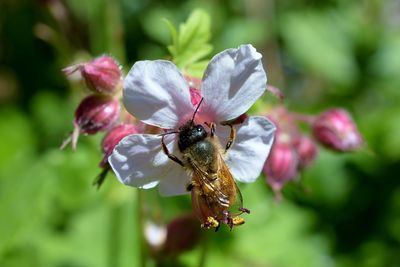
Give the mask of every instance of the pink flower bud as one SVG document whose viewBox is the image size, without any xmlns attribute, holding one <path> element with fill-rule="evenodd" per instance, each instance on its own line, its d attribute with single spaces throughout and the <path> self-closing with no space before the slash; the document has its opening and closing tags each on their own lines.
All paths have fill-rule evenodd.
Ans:
<svg viewBox="0 0 400 267">
<path fill-rule="evenodd" d="M 73 133 L 69 139 L 65 140 L 61 146 L 62 150 L 71 140 L 73 150 L 75 150 L 78 138 L 80 133 L 92 135 L 107 129 L 111 127 L 115 123 L 119 116 L 120 109 L 120 105 L 118 100 L 108 96 L 98 95 L 90 95 L 82 100 L 75 112 L 74 127 Z"/>
<path fill-rule="evenodd" d="M 104 137 L 101 145 L 102 147 L 103 157 L 99 165 L 103 169 L 99 175 L 94 179 L 93 184 L 95 186 L 99 189 L 105 181 L 107 174 L 111 167 L 108 164 L 108 157 L 112 154 L 113 150 L 118 143 L 125 137 L 131 134 L 138 133 L 138 129 L 136 125 L 124 123 L 115 126 L 108 131 Z"/>
<path fill-rule="evenodd" d="M 180 254 L 191 249 L 199 242 L 201 235 L 200 228 L 197 220 L 192 214 L 188 214 L 176 218 L 169 223 L 167 227 L 167 234 L 166 241 L 164 245 L 163 255 L 175 256 Z"/>
<path fill-rule="evenodd" d="M 101 144 L 102 148 L 103 154 L 104 155 L 102 160 L 100 163 L 100 167 L 104 168 L 107 166 L 108 162 L 108 158 L 111 154 L 116 145 L 125 137 L 132 134 L 138 133 L 138 131 L 137 126 L 136 126 L 132 124 L 127 124 L 123 124 L 117 125 L 110 129 L 104 137 Z"/>
<path fill-rule="evenodd" d="M 273 145 L 269 156 L 264 166 L 264 172 L 267 177 L 267 181 L 271 186 L 276 195 L 277 200 L 281 198 L 281 194 L 280 192 L 284 184 L 288 181 L 296 177 L 299 164 L 298 156 L 294 147 L 292 143 L 284 141 L 286 133 L 279 133 L 280 136 L 276 136 L 276 140 Z"/>
<path fill-rule="evenodd" d="M 99 95 L 90 95 L 82 100 L 77 109 L 75 113 L 75 118 L 74 125 L 80 129 L 80 133 L 89 134 L 95 134 L 100 131 L 105 130 L 111 127 L 118 118 L 120 110 L 120 104 L 118 100 L 111 97 Z"/>
<path fill-rule="evenodd" d="M 113 94 L 122 88 L 122 74 L 119 66 L 114 59 L 108 56 L 101 56 L 89 62 L 82 64 L 71 66 L 64 69 L 63 70 L 66 75 L 70 75 L 77 70 L 79 70 L 86 83 L 87 87 L 94 92 L 104 94 L 111 95 Z"/>
<path fill-rule="evenodd" d="M 299 161 L 299 166 L 300 168 L 304 168 L 308 166 L 313 162 L 317 155 L 317 147 L 315 143 L 312 139 L 305 135 L 300 135 L 296 141 L 295 143 L 295 147 L 298 155 Z"/>
<path fill-rule="evenodd" d="M 327 147 L 337 151 L 350 151 L 358 149 L 362 146 L 363 142 L 361 135 L 358 131 L 356 126 L 348 112 L 342 109 L 331 109 L 324 112 L 317 117 L 313 124 L 313 133 L 315 137 L 319 142 Z"/>
</svg>

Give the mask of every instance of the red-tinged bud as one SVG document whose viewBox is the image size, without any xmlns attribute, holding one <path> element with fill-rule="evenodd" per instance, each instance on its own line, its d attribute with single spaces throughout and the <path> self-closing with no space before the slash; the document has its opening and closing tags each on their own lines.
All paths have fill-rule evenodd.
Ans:
<svg viewBox="0 0 400 267">
<path fill-rule="evenodd" d="M 273 145 L 269 156 L 264 166 L 263 170 L 267 178 L 267 181 L 271 186 L 278 200 L 282 199 L 281 198 L 281 190 L 285 183 L 297 176 L 297 174 L 299 163 L 298 156 L 294 147 L 291 142 L 284 142 L 286 134 L 282 133 L 279 133 L 280 136 L 276 136 L 276 140 Z"/>
<path fill-rule="evenodd" d="M 111 97 L 99 95 L 90 95 L 82 100 L 75 113 L 75 118 L 74 125 L 80 129 L 80 133 L 87 134 L 95 134 L 101 131 L 105 130 L 109 128 L 115 123 L 119 116 L 120 108 L 120 104 L 118 100 Z"/>
<path fill-rule="evenodd" d="M 139 133 L 136 125 L 130 124 L 125 123 L 123 124 L 117 125 L 110 129 L 103 138 L 101 146 L 102 146 L 103 157 L 99 165 L 103 169 L 99 175 L 95 178 L 92 184 L 97 187 L 98 190 L 101 187 L 105 180 L 109 170 L 111 169 L 108 163 L 108 157 L 112 154 L 113 150 L 118 143 L 125 137 L 131 134 Z"/>
<path fill-rule="evenodd" d="M 355 123 L 353 121 L 349 113 L 342 109 L 331 109 L 324 112 L 318 116 L 315 120 L 313 124 L 313 133 L 315 137 L 319 142 L 325 146 L 334 150 L 343 152 L 357 150 L 363 145 L 363 141 Z"/>
<path fill-rule="evenodd" d="M 299 166 L 300 168 L 304 168 L 308 166 L 313 162 L 317 155 L 318 151 L 317 152 L 317 147 L 315 143 L 312 139 L 305 135 L 300 135 L 298 139 L 296 140 L 295 144 L 295 148 L 297 152 L 299 160 Z"/>
<path fill-rule="evenodd" d="M 65 140 L 61 147 L 62 150 L 71 140 L 73 150 L 75 150 L 79 134 L 87 134 L 91 135 L 107 129 L 111 127 L 115 123 L 119 116 L 120 109 L 120 105 L 118 100 L 108 96 L 98 95 L 90 95 L 82 100 L 75 112 L 74 127 L 73 133 L 69 139 Z"/>
<path fill-rule="evenodd" d="M 112 95 L 118 91 L 122 88 L 122 75 L 120 67 L 112 57 L 106 56 L 101 56 L 89 62 L 68 67 L 62 70 L 67 75 L 69 75 L 78 70 L 79 70 L 86 83 L 87 87 L 94 92 L 108 95 Z"/>
<path fill-rule="evenodd" d="M 183 215 L 174 219 L 168 224 L 167 228 L 167 232 L 166 241 L 164 245 L 163 254 L 169 256 L 175 256 L 180 254 L 186 251 L 193 249 L 200 239 L 201 235 L 200 228 L 197 219 L 191 214 Z"/>
<path fill-rule="evenodd" d="M 100 167 L 104 168 L 107 166 L 108 162 L 108 157 L 112 154 L 113 150 L 118 143 L 125 137 L 129 135 L 138 133 L 138 131 L 137 126 L 136 126 L 132 124 L 127 124 L 123 124 L 117 125 L 110 129 L 104 137 L 101 144 L 103 153 L 103 158 L 101 162 L 100 163 Z"/>
</svg>

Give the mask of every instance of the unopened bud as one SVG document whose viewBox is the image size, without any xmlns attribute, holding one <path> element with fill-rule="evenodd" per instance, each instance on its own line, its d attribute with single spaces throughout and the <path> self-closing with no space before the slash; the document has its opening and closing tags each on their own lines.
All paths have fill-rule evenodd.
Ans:
<svg viewBox="0 0 400 267">
<path fill-rule="evenodd" d="M 113 94 L 122 88 L 122 75 L 120 67 L 112 57 L 106 56 L 101 56 L 89 62 L 68 67 L 63 70 L 66 75 L 69 75 L 78 70 L 79 70 L 86 83 L 87 87 L 94 92 L 104 94 L 111 95 Z"/>
<path fill-rule="evenodd" d="M 105 130 L 111 127 L 119 117 L 120 108 L 120 104 L 118 100 L 111 97 L 99 95 L 90 95 L 82 100 L 75 113 L 75 119 L 74 123 L 75 127 L 79 127 L 81 133 L 86 134 L 94 134 L 100 131 Z"/>
<path fill-rule="evenodd" d="M 117 125 L 110 129 L 104 137 L 101 144 L 103 153 L 103 158 L 101 162 L 100 163 L 100 167 L 105 168 L 108 163 L 108 157 L 112 154 L 113 150 L 118 143 L 125 137 L 132 134 L 138 133 L 138 131 L 137 126 L 136 126 L 132 124 L 127 124 L 123 124 Z"/>
<path fill-rule="evenodd" d="M 317 147 L 315 143 L 312 139 L 305 135 L 300 135 L 296 141 L 295 143 L 295 147 L 298 155 L 299 162 L 299 166 L 300 168 L 304 168 L 308 166 L 313 162 L 317 155 L 318 151 L 317 152 Z"/>
<path fill-rule="evenodd" d="M 64 142 L 61 147 L 62 150 L 71 140 L 73 150 L 75 150 L 77 141 L 80 134 L 87 134 L 91 135 L 107 129 L 111 127 L 115 123 L 119 116 L 120 109 L 120 105 L 118 100 L 111 97 L 100 95 L 90 95 L 82 100 L 75 112 L 74 129 L 71 137 Z"/>
<path fill-rule="evenodd" d="M 189 214 L 190 215 L 184 215 L 176 218 L 169 223 L 167 227 L 167 232 L 166 241 L 164 247 L 163 253 L 170 256 L 175 256 L 180 254 L 191 249 L 199 242 L 200 238 L 200 228 L 198 224 L 197 220 L 193 215 Z"/>
<path fill-rule="evenodd" d="M 362 138 L 358 130 L 349 113 L 342 109 L 331 109 L 324 112 L 317 117 L 313 124 L 313 133 L 315 137 L 319 142 L 327 147 L 337 151 L 350 151 L 358 149 L 362 146 L 363 142 Z"/>
<path fill-rule="evenodd" d="M 275 194 L 277 199 L 280 200 L 281 196 L 281 190 L 284 184 L 295 177 L 296 177 L 299 163 L 298 156 L 294 147 L 291 142 L 283 142 L 279 140 L 278 135 L 273 145 L 269 156 L 265 164 L 263 169 L 264 173 L 267 177 L 267 181 L 271 186 Z M 280 133 L 281 136 L 285 134 Z"/>
</svg>

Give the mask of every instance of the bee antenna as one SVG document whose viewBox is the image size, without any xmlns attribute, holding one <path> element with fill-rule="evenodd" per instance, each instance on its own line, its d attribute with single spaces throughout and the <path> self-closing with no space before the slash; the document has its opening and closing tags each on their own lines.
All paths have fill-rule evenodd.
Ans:
<svg viewBox="0 0 400 267">
<path fill-rule="evenodd" d="M 170 132 L 162 133 L 157 136 L 163 136 L 171 134 L 176 134 L 180 132 L 178 131 L 172 131 Z"/>
<path fill-rule="evenodd" d="M 195 116 L 198 111 L 200 106 L 202 103 L 204 99 L 204 97 L 202 97 L 196 108 L 191 120 L 191 124 L 193 124 Z"/>
</svg>

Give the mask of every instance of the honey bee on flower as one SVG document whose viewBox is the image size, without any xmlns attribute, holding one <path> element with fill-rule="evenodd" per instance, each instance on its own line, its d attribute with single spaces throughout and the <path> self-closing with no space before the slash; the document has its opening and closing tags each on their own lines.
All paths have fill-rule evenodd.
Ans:
<svg viewBox="0 0 400 267">
<path fill-rule="evenodd" d="M 202 79 L 200 92 L 201 100 L 195 107 L 192 102 L 188 83 L 175 65 L 171 62 L 163 60 L 136 62 L 125 79 L 123 95 L 124 105 L 129 112 L 144 123 L 165 129 L 165 134 L 158 135 L 144 134 L 135 134 L 127 136 L 117 145 L 109 158 L 109 162 L 117 177 L 124 184 L 145 189 L 159 186 L 159 190 L 162 195 L 176 195 L 191 192 L 193 209 L 204 227 L 218 228 L 221 224 L 226 224 L 231 228 L 244 222 L 239 216 L 243 212 L 249 212 L 242 205 L 241 194 L 235 182 L 254 182 L 260 174 L 272 144 L 275 130 L 275 126 L 265 117 L 247 117 L 239 124 L 234 125 L 227 123 L 244 114 L 265 91 L 267 79 L 261 60 L 261 55 L 250 45 L 243 45 L 238 48 L 225 50 L 212 58 Z"/>
</svg>

